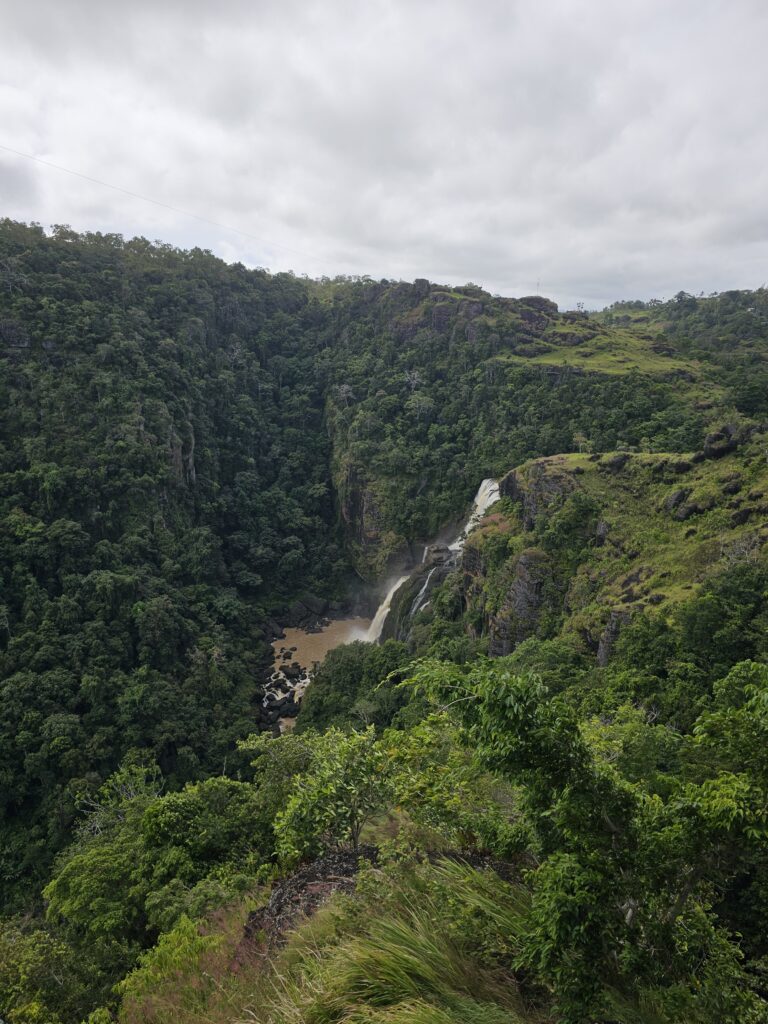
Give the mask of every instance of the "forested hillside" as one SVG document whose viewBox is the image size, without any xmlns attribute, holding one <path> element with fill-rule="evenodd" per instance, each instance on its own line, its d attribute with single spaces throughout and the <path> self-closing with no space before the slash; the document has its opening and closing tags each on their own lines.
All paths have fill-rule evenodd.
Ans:
<svg viewBox="0 0 768 1024">
<path fill-rule="evenodd" d="M 764 290 L 617 304 L 601 313 L 561 312 L 545 297 L 493 297 L 476 286 L 341 279 L 317 281 L 226 264 L 208 252 L 0 221 L 0 795 L 0 1017 L 12 1024 L 263 1022 L 433 1024 L 537 1022 L 673 1024 L 768 1021 L 768 460 L 768 295 Z M 274 737 L 261 707 L 275 629 L 295 621 L 297 600 L 344 610 L 373 596 L 388 571 L 461 516 L 483 478 L 499 478 L 501 497 L 469 540 L 459 565 L 430 579 L 427 561 L 397 597 L 382 644 L 356 643 L 333 650 L 312 681 L 294 732 Z"/>
<path fill-rule="evenodd" d="M 268 611 L 305 587 L 334 590 L 343 563 L 327 476 L 328 440 L 322 424 L 322 394 L 314 373 L 317 307 L 296 280 L 227 266 L 210 256 L 108 237 L 79 238 L 63 228 L 47 239 L 39 229 L 5 223 L 0 240 L 2 373 L 0 377 L 2 533 L 2 793 L 4 812 L 2 875 L 6 887 L 46 866 L 69 832 L 79 792 L 99 785 L 130 749 L 149 750 L 173 785 L 221 771 L 236 741 L 256 725 L 261 672 L 268 651 L 263 625 Z"/>
</svg>

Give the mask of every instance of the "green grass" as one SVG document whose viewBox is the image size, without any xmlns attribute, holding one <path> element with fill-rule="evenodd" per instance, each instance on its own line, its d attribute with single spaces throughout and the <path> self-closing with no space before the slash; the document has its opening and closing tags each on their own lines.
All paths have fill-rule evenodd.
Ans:
<svg viewBox="0 0 768 1024">
<path fill-rule="evenodd" d="M 603 546 L 592 548 L 571 579 L 566 602 L 569 612 L 565 629 L 597 631 L 609 608 L 632 611 L 651 604 L 662 612 L 695 595 L 703 579 L 740 559 L 754 557 L 768 539 L 768 516 L 757 510 L 768 501 L 768 463 L 765 456 L 766 438 L 759 435 L 747 445 L 722 459 L 701 461 L 678 475 L 662 467 L 691 457 L 661 454 L 632 454 L 619 473 L 606 469 L 604 455 L 597 459 L 585 454 L 558 455 L 531 461 L 516 471 L 523 480 L 530 478 L 533 467 L 543 468 L 550 480 L 561 479 L 563 492 L 576 488 L 591 496 L 601 507 L 601 517 L 607 525 L 607 541 Z M 495 516 L 473 536 L 469 543 L 497 554 L 491 559 L 498 564 L 498 534 L 504 533 L 509 554 L 536 545 L 532 534 L 524 534 L 516 513 Z M 664 503 L 677 488 L 691 492 L 684 501 L 713 506 L 681 522 Z M 500 601 L 510 581 L 508 568 L 504 565 L 490 571 L 484 585 L 486 596 Z M 745 523 L 735 523 L 733 500 L 741 500 L 741 507 L 755 510 Z M 739 475 L 740 491 L 734 496 L 722 490 L 733 475 Z M 750 499 L 747 495 L 763 493 L 764 497 Z M 639 581 L 631 581 L 639 573 Z"/>
<path fill-rule="evenodd" d="M 505 885 L 495 875 L 446 861 L 435 868 L 424 867 L 394 879 L 378 871 L 368 881 L 369 899 L 374 898 L 379 911 L 355 917 L 354 910 L 332 942 L 321 920 L 310 921 L 295 933 L 277 964 L 273 978 L 274 992 L 269 1010 L 256 1018 L 262 1024 L 336 1024 L 342 1022 L 390 1022 L 394 1024 L 482 1024 L 531 1024 L 544 1018 L 525 1009 L 511 973 L 485 960 L 467 921 L 457 919 L 457 906 L 464 915 L 475 913 L 475 925 L 503 929 L 510 937 L 519 932 L 528 906 L 527 894 L 519 887 Z M 331 917 L 339 912 L 331 906 L 317 917 Z"/>
<path fill-rule="evenodd" d="M 121 1024 L 233 1024 L 238 1021 L 262 1024 L 544 1024 L 551 1017 L 524 1004 L 510 969 L 484 953 L 482 936 L 492 935 L 499 950 L 514 942 L 528 911 L 528 893 L 523 887 L 502 882 L 493 872 L 481 872 L 463 864 L 447 861 L 435 866 L 394 867 L 390 872 L 371 868 L 358 897 L 338 897 L 293 930 L 283 948 L 268 962 L 257 956 L 244 959 L 232 941 L 218 943 L 215 951 L 189 956 L 185 964 L 178 955 L 164 977 L 156 968 L 149 982 L 134 982 L 130 990 L 137 994 L 121 1008 Z"/>
<path fill-rule="evenodd" d="M 524 885 L 502 881 L 494 871 L 477 869 L 452 859 L 433 864 L 396 863 L 384 868 L 370 868 L 360 876 L 357 894 L 336 897 L 290 932 L 283 946 L 268 956 L 258 949 L 244 954 L 237 923 L 242 921 L 242 909 L 219 921 L 220 939 L 206 952 L 194 953 L 189 944 L 179 948 L 163 971 L 157 958 L 152 978 L 135 981 L 118 1016 L 119 1024 L 556 1024 L 548 993 L 540 988 L 522 991 L 510 966 L 525 936 L 531 899 Z M 668 1020 L 644 994 L 605 991 L 616 1024 L 668 1024 Z"/>
<path fill-rule="evenodd" d="M 591 338 L 583 334 L 578 325 L 566 323 L 558 326 L 544 336 L 543 341 L 550 345 L 547 351 L 531 356 L 521 356 L 506 353 L 503 358 L 515 362 L 543 365 L 578 367 L 588 371 L 614 375 L 620 375 L 635 371 L 653 375 L 667 375 L 682 371 L 698 378 L 701 374 L 699 363 L 653 351 L 653 340 L 638 333 L 629 328 L 601 328 L 600 333 Z M 574 344 L 581 333 L 584 340 Z"/>
</svg>

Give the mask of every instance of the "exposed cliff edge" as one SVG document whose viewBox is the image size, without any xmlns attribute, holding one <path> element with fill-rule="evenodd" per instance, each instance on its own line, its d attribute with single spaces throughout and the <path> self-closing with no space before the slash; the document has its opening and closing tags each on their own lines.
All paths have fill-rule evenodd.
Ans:
<svg viewBox="0 0 768 1024">
<path fill-rule="evenodd" d="M 687 456 L 620 452 L 603 455 L 569 454 L 534 460 L 507 473 L 500 481 L 501 501 L 468 540 L 461 569 L 461 592 L 467 631 L 485 637 L 491 656 L 506 656 L 528 637 L 550 638 L 567 635 L 601 665 L 607 664 L 624 625 L 639 613 L 651 609 L 670 615 L 677 603 L 691 597 L 705 579 L 737 561 L 755 559 L 768 538 L 768 506 L 763 497 L 768 491 L 768 472 L 761 456 L 766 438 L 725 427 L 698 453 Z"/>
</svg>

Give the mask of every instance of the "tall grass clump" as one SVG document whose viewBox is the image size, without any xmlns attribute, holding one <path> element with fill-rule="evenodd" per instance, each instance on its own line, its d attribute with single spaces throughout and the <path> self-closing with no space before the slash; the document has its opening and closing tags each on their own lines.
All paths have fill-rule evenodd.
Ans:
<svg viewBox="0 0 768 1024">
<path fill-rule="evenodd" d="M 322 945 L 309 939 L 318 922 L 311 922 L 296 932 L 277 962 L 267 985 L 260 988 L 263 997 L 272 988 L 267 1000 L 251 1010 L 251 1019 L 263 1024 L 345 1024 L 372 1022 L 399 1024 L 525 1024 L 542 1018 L 526 1007 L 504 957 L 489 952 L 513 944 L 513 929 L 519 931 L 527 899 L 520 888 L 503 882 L 494 874 L 447 861 L 435 867 L 426 865 L 405 871 L 398 878 L 374 869 L 361 881 L 362 899 L 350 906 L 335 942 L 328 944 L 326 929 Z M 334 914 L 333 907 L 321 913 Z"/>
</svg>

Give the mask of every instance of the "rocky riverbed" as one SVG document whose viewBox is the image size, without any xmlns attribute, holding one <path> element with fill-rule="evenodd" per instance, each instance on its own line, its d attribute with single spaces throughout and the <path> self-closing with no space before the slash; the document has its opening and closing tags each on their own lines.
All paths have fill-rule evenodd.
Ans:
<svg viewBox="0 0 768 1024">
<path fill-rule="evenodd" d="M 287 731 L 293 727 L 306 688 L 309 684 L 311 672 L 322 662 L 329 651 L 338 646 L 358 640 L 367 640 L 371 619 L 358 616 L 339 619 L 323 619 L 308 628 L 297 627 L 285 628 L 272 643 L 274 654 L 273 670 L 266 689 L 263 703 L 271 718 L 279 727 L 281 732 Z"/>
</svg>

